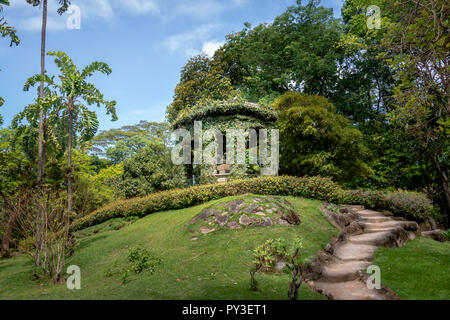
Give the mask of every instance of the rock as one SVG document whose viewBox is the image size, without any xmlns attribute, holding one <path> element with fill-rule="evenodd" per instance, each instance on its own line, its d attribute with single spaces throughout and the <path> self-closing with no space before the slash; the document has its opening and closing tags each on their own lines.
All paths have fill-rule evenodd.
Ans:
<svg viewBox="0 0 450 320">
<path fill-rule="evenodd" d="M 425 231 L 421 233 L 421 236 L 425 237 L 430 238 L 436 241 L 444 242 L 448 241 L 446 237 L 442 234 L 442 230 L 438 229 L 430 231 Z"/>
<path fill-rule="evenodd" d="M 216 215 L 216 223 L 220 224 L 221 225 L 225 225 L 227 223 L 228 219 L 228 213 L 224 212 L 222 214 L 218 215 Z"/>
<path fill-rule="evenodd" d="M 268 217 L 264 217 L 266 218 L 262 218 L 263 222 L 263 226 L 266 227 L 272 226 L 272 220 Z"/>
<path fill-rule="evenodd" d="M 230 222 L 226 225 L 231 229 L 241 229 L 240 225 L 236 222 L 234 221 Z"/>
<path fill-rule="evenodd" d="M 341 208 L 337 211 L 342 214 L 343 213 L 349 213 L 349 212 L 348 208 Z"/>
<path fill-rule="evenodd" d="M 276 222 L 276 224 L 283 226 L 290 225 L 289 222 L 285 221 L 287 220 L 281 219 L 277 219 Z"/>
<path fill-rule="evenodd" d="M 270 214 L 274 212 L 273 211 L 272 209 L 266 209 L 266 212 Z"/>
<path fill-rule="evenodd" d="M 286 265 L 287 264 L 283 261 L 278 261 L 275 266 L 274 269 L 279 272 L 283 271 L 283 270 Z"/>
<path fill-rule="evenodd" d="M 214 229 L 216 228 L 209 228 L 205 226 L 201 226 L 203 227 L 200 227 L 200 232 L 205 235 L 206 234 L 210 233 L 216 230 Z"/>
<path fill-rule="evenodd" d="M 189 240 L 194 241 L 198 240 L 198 237 L 193 237 Z"/>
<path fill-rule="evenodd" d="M 231 212 L 236 213 L 240 212 L 243 206 L 245 206 L 245 201 L 241 199 L 239 199 L 227 203 L 224 207 L 230 210 Z"/>
<path fill-rule="evenodd" d="M 239 223 L 242 225 L 247 226 L 251 224 L 252 222 L 252 220 L 245 214 L 243 214 L 239 219 Z"/>
<path fill-rule="evenodd" d="M 257 209 L 260 207 L 259 206 L 255 204 L 252 204 L 244 210 L 247 213 L 253 213 L 258 211 L 262 211 Z"/>
<path fill-rule="evenodd" d="M 254 198 L 253 201 L 256 202 L 262 202 L 263 200 L 258 198 Z"/>
<path fill-rule="evenodd" d="M 329 243 L 328 243 L 325 248 L 324 251 L 332 255 L 334 253 L 334 249 L 332 245 Z"/>
<path fill-rule="evenodd" d="M 254 214 L 261 216 L 265 216 L 265 213 L 263 212 L 257 212 Z"/>
<path fill-rule="evenodd" d="M 364 229 L 362 225 L 357 221 L 353 221 L 344 229 L 347 234 L 354 235 L 359 235 L 363 233 L 364 231 Z"/>
<path fill-rule="evenodd" d="M 290 210 L 286 213 L 283 212 L 281 215 L 281 219 L 286 220 L 289 224 L 293 225 L 297 225 L 301 223 L 300 217 L 297 214 L 294 210 Z"/>
</svg>

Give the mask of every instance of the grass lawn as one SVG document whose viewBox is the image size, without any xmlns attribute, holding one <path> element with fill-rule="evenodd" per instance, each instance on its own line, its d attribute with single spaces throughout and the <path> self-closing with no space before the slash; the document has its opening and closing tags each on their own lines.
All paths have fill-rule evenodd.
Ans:
<svg viewBox="0 0 450 320">
<path fill-rule="evenodd" d="M 285 197 L 292 203 L 302 219 L 302 223 L 297 226 L 276 226 L 268 228 L 251 228 L 240 230 L 220 230 L 200 237 L 195 241 L 190 240 L 191 235 L 184 226 L 187 222 L 204 208 L 216 203 L 237 198 L 229 197 L 186 209 L 152 214 L 118 230 L 114 230 L 109 222 L 79 232 L 80 242 L 73 257 L 68 260 L 66 266 L 77 265 L 81 268 L 82 277 L 81 290 L 68 290 L 65 284 L 52 285 L 46 280 L 32 280 L 31 273 L 32 262 L 22 255 L 6 260 L 0 260 L 0 299 L 286 299 L 290 277 L 284 273 L 257 275 L 260 291 L 254 292 L 249 290 L 249 268 L 254 247 L 271 238 L 281 237 L 291 240 L 301 234 L 305 249 L 304 256 L 312 257 L 328 243 L 329 239 L 339 232 L 323 216 L 320 211 L 321 202 L 293 197 Z M 107 272 L 114 266 L 126 266 L 129 250 L 138 247 L 145 248 L 163 260 L 153 274 L 148 271 L 132 275 L 127 283 L 123 284 L 120 275 L 106 276 Z M 303 285 L 298 299 L 325 299 L 310 289 Z"/>
<path fill-rule="evenodd" d="M 416 240 L 410 241 L 402 248 L 380 248 L 376 251 L 374 264 L 379 266 L 381 270 L 381 280 L 382 284 L 390 288 L 403 299 L 409 299 L 413 300 L 418 299 L 431 300 L 450 299 L 450 242 L 442 243 L 426 238 L 419 237 Z"/>
</svg>

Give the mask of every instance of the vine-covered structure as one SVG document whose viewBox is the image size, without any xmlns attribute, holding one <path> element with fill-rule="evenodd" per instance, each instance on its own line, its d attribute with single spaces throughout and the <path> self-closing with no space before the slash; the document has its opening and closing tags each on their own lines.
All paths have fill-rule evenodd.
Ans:
<svg viewBox="0 0 450 320">
<path fill-rule="evenodd" d="M 249 150 L 254 148 L 256 152 L 259 148 L 259 141 L 258 137 L 261 129 L 267 129 L 270 137 L 270 129 L 275 129 L 278 117 L 276 112 L 270 107 L 235 99 L 230 101 L 214 101 L 196 107 L 186 113 L 179 116 L 173 125 L 174 130 L 184 128 L 190 132 L 192 139 L 191 143 L 192 149 L 192 164 L 186 166 L 187 179 L 197 183 L 209 183 L 217 181 L 221 182 L 231 178 L 241 178 L 260 174 L 260 165 L 249 162 Z M 198 154 L 199 153 L 195 153 L 196 147 L 194 142 L 195 132 L 202 131 L 202 146 L 207 145 L 214 141 L 214 137 L 204 133 L 213 130 L 222 134 L 217 141 L 222 142 L 223 150 L 222 166 L 220 160 L 216 166 L 205 162 L 204 156 L 200 164 Z M 245 164 L 237 163 L 238 156 L 235 150 L 234 157 L 227 150 L 227 133 L 233 130 L 245 133 L 245 146 L 246 144 Z M 250 131 L 256 134 L 256 145 L 251 143 L 249 135 Z M 233 141 L 236 151 L 237 145 L 237 139 Z M 234 164 L 230 159 L 235 159 Z"/>
</svg>

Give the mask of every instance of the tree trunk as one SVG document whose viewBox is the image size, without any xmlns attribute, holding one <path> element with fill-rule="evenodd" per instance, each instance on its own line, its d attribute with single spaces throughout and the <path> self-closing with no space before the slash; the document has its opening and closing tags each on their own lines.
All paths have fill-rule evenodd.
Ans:
<svg viewBox="0 0 450 320">
<path fill-rule="evenodd" d="M 448 178 L 448 173 L 446 169 L 445 168 L 443 169 L 440 163 L 439 155 L 435 152 L 434 158 L 436 166 L 437 166 L 438 172 L 442 181 L 442 183 L 445 195 L 447 202 L 447 212 L 450 212 L 450 190 Z"/>
<path fill-rule="evenodd" d="M 44 111 L 45 110 L 41 109 L 39 114 L 38 155 L 38 165 L 37 180 L 39 191 L 42 191 L 44 183 L 45 171 L 45 164 L 46 160 L 45 157 L 44 126 L 45 118 Z M 45 75 L 45 48 L 46 36 L 47 14 L 47 0 L 43 0 L 43 14 L 42 18 L 41 41 L 41 76 Z M 41 257 L 40 255 L 42 247 L 41 242 L 42 242 L 43 224 L 42 220 L 43 216 L 42 210 L 38 210 L 37 219 L 36 246 L 35 265 L 38 266 L 41 264 Z M 39 98 L 43 100 L 44 94 L 44 82 L 40 81 Z"/>
<path fill-rule="evenodd" d="M 73 100 L 70 99 L 68 109 L 68 170 L 67 183 L 68 191 L 67 198 L 68 224 L 70 221 L 70 216 L 72 212 L 73 199 L 72 180 L 72 146 L 73 124 L 73 108 L 74 104 Z"/>
<path fill-rule="evenodd" d="M 66 240 L 69 247 L 69 255 L 73 257 L 74 251 L 75 241 L 72 229 L 71 223 L 71 219 L 73 203 L 73 197 L 72 182 L 73 178 L 72 161 L 72 142 L 73 132 L 74 100 L 70 98 L 68 108 L 68 170 L 67 185 L 68 189 L 67 198 L 67 238 Z"/>
</svg>

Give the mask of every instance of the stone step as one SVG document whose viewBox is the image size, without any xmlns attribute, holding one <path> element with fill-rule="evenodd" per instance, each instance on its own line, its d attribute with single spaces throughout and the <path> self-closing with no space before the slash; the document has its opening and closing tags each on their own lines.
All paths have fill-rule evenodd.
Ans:
<svg viewBox="0 0 450 320">
<path fill-rule="evenodd" d="M 366 231 L 376 229 L 391 228 L 402 227 L 406 224 L 404 222 L 400 221 L 391 220 L 391 221 L 380 222 L 376 222 L 360 221 Z"/>
<path fill-rule="evenodd" d="M 392 218 L 384 216 L 364 216 L 366 217 L 361 217 L 360 220 L 361 222 L 376 223 L 389 222 L 394 221 Z"/>
<path fill-rule="evenodd" d="M 366 284 L 358 280 L 352 280 L 354 281 L 338 282 L 310 282 L 310 285 L 314 286 L 316 290 L 320 292 L 326 296 L 333 299 L 340 300 L 383 300 L 386 298 L 376 289 L 368 289 Z"/>
<path fill-rule="evenodd" d="M 342 261 L 361 260 L 369 261 L 373 259 L 373 255 L 377 248 L 377 247 L 372 245 L 358 244 L 349 242 L 337 247 L 334 252 L 335 257 Z"/>
<path fill-rule="evenodd" d="M 364 209 L 365 210 L 360 210 L 356 212 L 362 217 L 386 217 L 381 213 L 376 211 Z"/>
<path fill-rule="evenodd" d="M 392 232 L 387 232 L 385 231 L 383 232 L 364 233 L 360 235 L 350 236 L 348 239 L 351 243 L 378 246 L 384 246 L 390 239 L 388 238 L 392 237 Z"/>
<path fill-rule="evenodd" d="M 323 268 L 323 276 L 322 280 L 329 282 L 342 282 L 356 280 L 358 277 L 358 271 L 366 268 L 372 264 L 368 261 L 343 261 L 341 262 L 333 263 Z"/>
<path fill-rule="evenodd" d="M 395 228 L 374 228 L 372 229 L 370 228 L 365 230 L 365 233 L 369 233 L 386 232 L 391 232 L 397 229 Z"/>
</svg>

